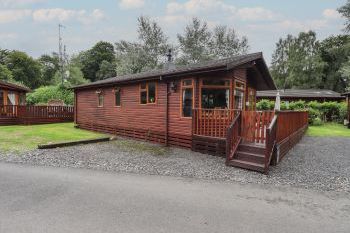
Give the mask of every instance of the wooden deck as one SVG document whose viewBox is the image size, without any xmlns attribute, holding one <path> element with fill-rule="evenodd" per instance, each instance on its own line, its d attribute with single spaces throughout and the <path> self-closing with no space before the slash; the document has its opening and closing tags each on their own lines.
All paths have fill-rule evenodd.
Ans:
<svg viewBox="0 0 350 233">
<path fill-rule="evenodd" d="M 68 122 L 72 122 L 74 118 L 74 107 L 66 106 L 31 106 L 9 105 L 0 105 L 0 125 L 4 125 L 27 124 L 38 124 L 51 123 Z"/>
<path fill-rule="evenodd" d="M 196 109 L 193 121 L 194 127 L 192 149 L 199 152 L 225 157 L 227 166 L 234 166 L 261 172 L 268 174 L 270 164 L 276 165 L 286 153 L 300 140 L 308 126 L 308 113 L 304 111 L 297 112 L 295 111 L 242 111 L 242 112 L 230 110 L 226 113 L 216 110 L 204 110 Z M 219 123 L 214 121 L 219 118 Z M 226 131 L 226 133 L 221 132 Z"/>
</svg>

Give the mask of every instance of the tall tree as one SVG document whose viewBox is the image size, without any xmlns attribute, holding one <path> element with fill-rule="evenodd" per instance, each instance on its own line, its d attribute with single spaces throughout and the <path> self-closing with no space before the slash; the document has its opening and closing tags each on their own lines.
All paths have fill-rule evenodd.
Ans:
<svg viewBox="0 0 350 233">
<path fill-rule="evenodd" d="M 226 26 L 216 26 L 213 31 L 210 46 L 210 52 L 213 57 L 218 58 L 225 58 L 237 55 L 246 54 L 249 48 L 248 41 L 247 37 L 243 37 L 241 38 L 238 36 L 233 28 L 229 28 Z"/>
<path fill-rule="evenodd" d="M 13 81 L 13 76 L 11 71 L 4 65 L 0 64 L 0 80 L 9 82 Z"/>
<path fill-rule="evenodd" d="M 289 34 L 286 39 L 282 39 L 277 43 L 275 52 L 274 52 L 272 61 L 271 72 L 279 88 L 320 88 L 322 84 L 323 69 L 325 65 L 320 56 L 319 51 L 319 43 L 316 38 L 316 33 L 312 31 L 299 33 L 298 37 L 294 37 Z"/>
<path fill-rule="evenodd" d="M 210 31 L 206 22 L 203 22 L 197 18 L 193 18 L 190 24 L 186 26 L 185 30 L 183 35 L 179 34 L 177 35 L 182 56 L 178 59 L 178 63 L 183 64 L 197 63 L 202 61 L 211 60 L 210 45 L 212 35 Z"/>
<path fill-rule="evenodd" d="M 339 8 L 338 7 L 338 11 L 346 20 L 345 25 L 345 29 L 343 29 L 347 32 L 350 32 L 350 0 L 347 0 L 346 4 L 343 6 Z"/>
<path fill-rule="evenodd" d="M 118 75 L 132 73 L 136 73 L 160 67 L 163 63 L 163 59 L 165 56 L 166 51 L 169 46 L 167 41 L 168 39 L 161 28 L 156 22 L 151 20 L 147 17 L 142 16 L 138 18 L 138 42 L 130 42 L 123 40 L 120 41 L 115 44 L 117 64 L 117 71 Z"/>
<path fill-rule="evenodd" d="M 18 51 L 10 51 L 6 57 L 6 64 L 8 69 L 12 72 L 13 78 L 16 81 L 20 82 L 29 87 L 33 89 L 37 88 L 43 84 L 42 80 L 41 67 L 40 63 L 31 57 L 26 54 L 26 53 Z"/>
<path fill-rule="evenodd" d="M 349 86 L 347 79 L 348 77 L 344 76 L 344 73 L 342 73 L 342 70 L 347 70 L 347 66 L 350 55 L 350 35 L 339 35 L 337 36 L 332 36 L 323 40 L 320 44 L 320 55 L 322 59 L 326 64 L 323 71 L 324 74 L 321 88 L 328 88 L 338 92 L 343 92 Z"/>
<path fill-rule="evenodd" d="M 46 54 L 39 57 L 38 61 L 40 62 L 42 71 L 42 81 L 43 85 L 49 85 L 53 83 L 55 74 L 59 69 L 59 61 L 58 54 L 56 53 L 52 53 L 52 55 L 48 55 Z"/>
<path fill-rule="evenodd" d="M 85 78 L 91 81 L 96 81 L 102 78 L 109 78 L 107 77 L 101 77 L 97 76 L 97 74 L 103 61 L 107 61 L 115 66 L 115 56 L 114 47 L 111 43 L 107 42 L 100 41 L 89 50 L 83 52 L 78 56 L 81 60 L 80 61 L 82 68 L 81 66 L 81 70 L 83 73 Z M 116 76 L 115 72 L 109 75 L 112 75 L 110 76 Z"/>
</svg>

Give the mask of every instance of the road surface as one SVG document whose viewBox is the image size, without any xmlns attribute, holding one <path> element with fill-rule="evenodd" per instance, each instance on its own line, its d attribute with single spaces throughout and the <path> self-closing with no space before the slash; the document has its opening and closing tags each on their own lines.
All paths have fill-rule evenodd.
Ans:
<svg viewBox="0 0 350 233">
<path fill-rule="evenodd" d="M 350 200 L 346 194 L 318 193 L 304 189 L 298 189 L 286 187 L 278 188 L 273 186 L 243 185 L 239 184 L 190 179 L 156 176 L 110 173 L 92 170 L 39 167 L 12 164 L 0 163 L 0 232 L 33 233 L 70 232 L 74 233 L 143 232 L 155 233 L 162 232 L 170 233 L 175 232 L 185 233 L 190 232 L 210 233 L 219 232 L 260 232 L 278 233 L 283 232 L 350 232 Z"/>
</svg>

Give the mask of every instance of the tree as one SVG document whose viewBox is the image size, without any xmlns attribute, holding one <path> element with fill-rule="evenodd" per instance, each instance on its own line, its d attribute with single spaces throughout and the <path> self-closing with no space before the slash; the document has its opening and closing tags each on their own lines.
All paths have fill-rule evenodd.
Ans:
<svg viewBox="0 0 350 233">
<path fill-rule="evenodd" d="M 185 27 L 185 31 L 183 35 L 179 34 L 177 35 L 180 49 L 182 56 L 178 59 L 178 63 L 183 64 L 197 63 L 202 61 L 211 60 L 210 46 L 209 45 L 211 41 L 211 33 L 206 22 L 202 22 L 197 18 L 193 18 L 191 23 Z"/>
<path fill-rule="evenodd" d="M 96 75 L 99 80 L 116 76 L 116 68 L 115 64 L 109 62 L 105 60 L 104 59 L 100 65 L 99 70 Z"/>
<path fill-rule="evenodd" d="M 34 89 L 42 85 L 42 80 L 41 67 L 40 63 L 27 55 L 26 53 L 18 51 L 10 51 L 6 57 L 5 61 L 8 69 L 12 72 L 13 78 L 16 81 L 20 82 L 29 87 L 33 89 Z"/>
<path fill-rule="evenodd" d="M 68 67 L 68 76 L 64 83 L 64 87 L 71 87 L 79 85 L 88 83 L 90 81 L 86 79 L 85 79 L 83 74 L 79 67 L 76 66 L 72 64 L 71 63 Z M 57 71 L 54 76 L 54 79 L 53 84 L 57 86 L 60 86 L 62 81 L 61 79 L 61 75 L 59 71 Z"/>
<path fill-rule="evenodd" d="M 13 76 L 11 71 L 4 65 L 0 64 L 0 80 L 10 82 L 13 80 Z"/>
<path fill-rule="evenodd" d="M 321 88 L 326 88 L 331 89 L 338 92 L 344 92 L 348 85 L 348 83 L 346 79 L 350 77 L 346 75 L 346 72 L 350 55 L 350 35 L 339 35 L 327 38 L 320 43 L 320 55 L 322 59 L 326 64 L 323 71 L 324 74 Z"/>
<path fill-rule="evenodd" d="M 348 0 L 345 5 L 339 8 L 338 7 L 338 11 L 346 20 L 345 25 L 345 29 L 343 29 L 347 32 L 350 32 L 350 0 Z"/>
<path fill-rule="evenodd" d="M 113 45 L 111 43 L 107 42 L 100 41 L 89 50 L 83 52 L 79 55 L 81 66 L 81 70 L 83 73 L 85 78 L 91 81 L 95 81 L 99 80 L 100 77 L 97 76 L 98 71 L 100 70 L 100 66 L 103 61 L 107 61 L 115 67 L 115 54 Z"/>
<path fill-rule="evenodd" d="M 54 77 L 56 73 L 59 69 L 59 58 L 57 53 L 52 53 L 52 55 L 43 55 L 37 60 L 39 61 L 41 65 L 42 79 L 42 84 L 45 85 L 49 85 L 53 83 L 54 81 Z"/>
<path fill-rule="evenodd" d="M 279 88 L 300 88 L 304 89 L 309 88 L 318 88 L 322 85 L 323 69 L 325 65 L 319 54 L 319 43 L 316 38 L 316 33 L 312 31 L 299 33 L 298 37 L 294 37 L 289 34 L 286 39 L 280 39 L 276 45 L 276 49 L 273 55 L 271 70 L 274 79 Z"/>
<path fill-rule="evenodd" d="M 118 75 L 132 73 L 136 73 L 153 69 L 158 68 L 162 65 L 162 58 L 164 58 L 168 47 L 170 47 L 167 42 L 168 39 L 159 25 L 154 21 L 152 21 L 147 17 L 142 16 L 138 18 L 138 42 L 130 42 L 123 40 L 115 43 L 117 66 L 117 71 Z"/>
<path fill-rule="evenodd" d="M 210 52 L 214 58 L 225 58 L 233 56 L 242 54 L 246 54 L 249 48 L 248 41 L 247 37 L 245 37 L 239 38 L 234 29 L 230 29 L 225 26 L 216 26 L 213 31 L 213 32 L 210 45 Z"/>
</svg>

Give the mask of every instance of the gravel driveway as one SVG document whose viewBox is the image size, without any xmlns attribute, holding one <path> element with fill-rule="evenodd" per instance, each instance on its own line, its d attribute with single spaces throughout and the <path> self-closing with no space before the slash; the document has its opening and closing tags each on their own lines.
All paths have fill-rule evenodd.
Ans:
<svg viewBox="0 0 350 233">
<path fill-rule="evenodd" d="M 20 163 L 27 163 L 35 165 L 84 168 L 96 169 L 120 172 L 161 175 L 183 177 L 190 177 L 229 181 L 235 181 L 243 183 L 252 183 L 282 185 L 289 185 L 323 191 L 329 190 L 350 193 L 350 138 L 322 138 L 304 137 L 302 141 L 286 156 L 278 166 L 272 167 L 269 176 L 258 173 L 225 166 L 225 159 L 177 148 L 167 148 L 157 145 L 132 140 L 120 139 L 110 142 L 47 150 L 37 150 L 20 154 L 12 153 L 5 154 L 0 152 L 0 161 Z"/>
</svg>

